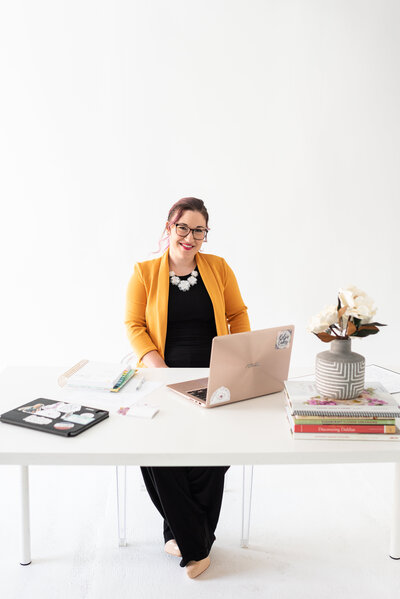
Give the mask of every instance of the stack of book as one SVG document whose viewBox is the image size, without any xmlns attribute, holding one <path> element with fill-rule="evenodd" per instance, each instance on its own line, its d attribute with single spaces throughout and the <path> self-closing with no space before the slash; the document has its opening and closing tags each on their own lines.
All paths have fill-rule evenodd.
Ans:
<svg viewBox="0 0 400 599">
<path fill-rule="evenodd" d="M 356 399 L 341 400 L 319 396 L 314 382 L 289 380 L 285 382 L 286 412 L 293 438 L 302 439 L 400 440 L 400 432 L 396 425 L 396 419 L 400 417 L 400 408 L 395 398 L 387 392 L 381 383 L 377 382 L 366 383 L 365 388 Z"/>
</svg>

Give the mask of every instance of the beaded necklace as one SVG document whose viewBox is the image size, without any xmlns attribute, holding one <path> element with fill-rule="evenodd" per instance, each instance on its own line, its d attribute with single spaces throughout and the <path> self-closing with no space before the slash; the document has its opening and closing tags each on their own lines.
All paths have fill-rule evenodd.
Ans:
<svg viewBox="0 0 400 599">
<path fill-rule="evenodd" d="M 199 273 L 195 270 L 193 270 L 188 278 L 188 279 L 183 280 L 172 271 L 169 272 L 171 284 L 177 286 L 179 290 L 184 291 L 188 291 L 193 286 L 197 283 L 197 278 Z"/>
</svg>

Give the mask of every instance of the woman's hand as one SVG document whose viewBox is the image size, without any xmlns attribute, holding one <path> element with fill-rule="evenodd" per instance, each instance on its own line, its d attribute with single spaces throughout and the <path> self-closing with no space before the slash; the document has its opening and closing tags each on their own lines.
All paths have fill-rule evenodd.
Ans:
<svg viewBox="0 0 400 599">
<path fill-rule="evenodd" d="M 156 350 L 154 350 L 149 352 L 143 356 L 141 361 L 144 363 L 146 367 L 155 368 L 168 368 L 168 367 L 163 359 L 160 355 Z"/>
</svg>

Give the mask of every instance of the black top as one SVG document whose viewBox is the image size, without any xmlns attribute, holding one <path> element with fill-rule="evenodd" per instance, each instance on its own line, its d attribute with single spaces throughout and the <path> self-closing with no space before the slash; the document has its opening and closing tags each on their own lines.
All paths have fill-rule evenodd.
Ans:
<svg viewBox="0 0 400 599">
<path fill-rule="evenodd" d="M 169 291 L 167 334 L 164 359 L 168 367 L 209 367 L 212 340 L 217 334 L 213 306 L 207 291 L 199 273 L 196 284 L 186 291 L 181 290 L 170 282 Z M 192 275 L 188 275 L 179 277 L 182 281 L 187 279 Z"/>
</svg>

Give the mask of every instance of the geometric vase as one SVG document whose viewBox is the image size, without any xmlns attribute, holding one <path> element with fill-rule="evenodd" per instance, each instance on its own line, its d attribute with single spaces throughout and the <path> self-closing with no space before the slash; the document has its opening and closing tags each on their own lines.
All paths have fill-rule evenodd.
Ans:
<svg viewBox="0 0 400 599">
<path fill-rule="evenodd" d="M 361 355 L 351 351 L 351 339 L 345 340 L 335 340 L 331 342 L 331 350 L 319 353 L 316 357 L 316 387 L 320 395 L 327 397 L 338 399 L 351 399 L 357 397 L 364 388 L 365 376 L 365 358 Z"/>
</svg>

